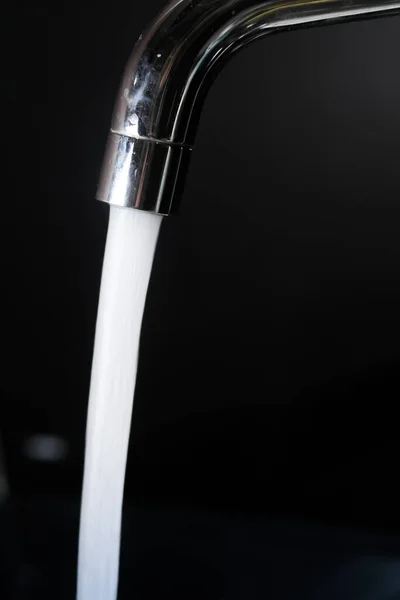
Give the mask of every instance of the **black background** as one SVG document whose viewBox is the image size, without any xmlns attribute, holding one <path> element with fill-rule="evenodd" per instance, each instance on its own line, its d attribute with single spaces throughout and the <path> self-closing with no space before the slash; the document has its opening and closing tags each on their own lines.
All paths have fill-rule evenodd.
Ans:
<svg viewBox="0 0 400 600">
<path fill-rule="evenodd" d="M 277 35 L 252 45 L 233 58 L 212 88 L 204 108 L 180 215 L 163 222 L 147 301 L 127 475 L 127 506 L 182 506 L 233 513 L 251 513 L 398 531 L 398 435 L 400 300 L 400 167 L 400 19 L 394 18 Z M 12 497 L 17 506 L 50 506 L 62 497 L 78 504 L 82 475 L 84 435 L 91 357 L 108 210 L 94 196 L 114 100 L 122 69 L 134 42 L 161 2 L 131 3 L 121 1 L 105 7 L 78 4 L 28 7 L 3 38 L 3 169 L 1 269 L 3 274 L 2 301 L 1 431 Z M 52 466 L 27 461 L 20 452 L 24 438 L 33 433 L 53 433 L 68 440 L 70 451 L 65 463 Z"/>
</svg>

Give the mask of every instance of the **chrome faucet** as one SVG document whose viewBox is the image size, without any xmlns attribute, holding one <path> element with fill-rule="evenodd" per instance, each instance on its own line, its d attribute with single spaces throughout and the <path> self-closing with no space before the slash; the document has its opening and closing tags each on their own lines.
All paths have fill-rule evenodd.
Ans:
<svg viewBox="0 0 400 600">
<path fill-rule="evenodd" d="M 117 98 L 97 194 L 99 200 L 122 207 L 130 207 L 165 215 L 177 210 L 194 141 L 201 108 L 211 83 L 225 62 L 232 54 L 252 41 L 275 32 L 378 16 L 400 14 L 400 1 L 376 0 L 266 0 L 259 2 L 255 0 L 175 0 L 168 4 L 138 41 L 128 62 Z"/>
</svg>

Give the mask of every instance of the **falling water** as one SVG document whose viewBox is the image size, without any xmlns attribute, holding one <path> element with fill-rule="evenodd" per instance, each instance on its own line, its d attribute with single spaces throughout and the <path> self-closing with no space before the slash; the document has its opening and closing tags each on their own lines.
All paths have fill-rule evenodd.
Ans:
<svg viewBox="0 0 400 600">
<path fill-rule="evenodd" d="M 87 423 L 85 461 L 79 543 L 77 600 L 115 600 L 117 595 L 122 504 L 126 463 L 138 359 L 139 340 L 146 295 L 161 221 L 161 217 L 141 211 L 111 207 L 108 233 L 104 261 L 95 340 Z"/>
</svg>

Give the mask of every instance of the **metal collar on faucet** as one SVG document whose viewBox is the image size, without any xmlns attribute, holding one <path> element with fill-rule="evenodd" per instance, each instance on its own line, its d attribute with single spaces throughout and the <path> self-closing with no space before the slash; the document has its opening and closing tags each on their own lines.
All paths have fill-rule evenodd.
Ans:
<svg viewBox="0 0 400 600">
<path fill-rule="evenodd" d="M 258 3 L 253 0 L 175 0 L 168 4 L 138 41 L 128 62 L 117 98 L 97 194 L 99 200 L 122 207 L 130 207 L 165 215 L 176 212 L 182 191 L 202 105 L 211 83 L 227 59 L 236 51 L 256 39 L 272 33 L 316 25 L 400 13 L 400 1 L 373 0 L 268 0 Z"/>
</svg>

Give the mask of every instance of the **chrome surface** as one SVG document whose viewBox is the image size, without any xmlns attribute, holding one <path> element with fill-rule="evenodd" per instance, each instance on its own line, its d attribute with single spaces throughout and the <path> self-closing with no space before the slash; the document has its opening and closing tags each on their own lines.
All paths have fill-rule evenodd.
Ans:
<svg viewBox="0 0 400 600">
<path fill-rule="evenodd" d="M 192 148 L 179 145 L 171 145 L 152 140 L 121 135 L 110 132 L 108 140 L 99 185 L 99 199 L 104 200 L 113 205 L 136 208 L 153 212 L 162 215 L 170 214 L 173 208 L 171 205 L 174 198 L 178 196 L 178 185 L 183 185 L 183 178 Z"/>
<path fill-rule="evenodd" d="M 305 27 L 400 13 L 400 1 L 374 0 L 269 0 L 259 3 L 249 0 L 176 0 L 168 4 L 138 41 L 128 62 L 117 98 L 111 125 L 111 129 L 97 195 L 98 199 L 114 205 L 136 208 L 163 214 L 176 211 L 186 172 L 191 149 L 193 145 L 201 108 L 209 87 L 218 71 L 232 54 L 252 41 L 272 33 Z"/>
</svg>

